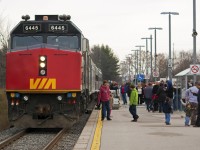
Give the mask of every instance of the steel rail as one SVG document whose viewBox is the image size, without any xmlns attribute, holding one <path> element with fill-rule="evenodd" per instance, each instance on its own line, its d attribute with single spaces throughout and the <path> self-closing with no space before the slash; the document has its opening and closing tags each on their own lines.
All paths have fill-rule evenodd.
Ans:
<svg viewBox="0 0 200 150">
<path fill-rule="evenodd" d="M 15 141 L 26 134 L 27 133 L 27 129 L 26 129 L 22 131 L 21 131 L 18 133 L 8 138 L 1 142 L 0 143 L 0 149 L 2 149 L 7 146 L 14 141 Z"/>
<path fill-rule="evenodd" d="M 48 145 L 43 148 L 43 150 L 49 150 L 53 148 L 56 143 L 60 140 L 65 133 L 67 129 L 68 128 L 65 128 L 60 131 L 59 132 L 48 144 Z"/>
</svg>

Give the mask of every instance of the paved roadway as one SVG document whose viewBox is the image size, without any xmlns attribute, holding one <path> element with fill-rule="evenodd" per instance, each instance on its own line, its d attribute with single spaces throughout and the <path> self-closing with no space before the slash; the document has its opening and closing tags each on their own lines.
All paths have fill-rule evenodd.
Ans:
<svg viewBox="0 0 200 150">
<path fill-rule="evenodd" d="M 156 112 L 155 113 L 147 112 L 144 105 L 137 107 L 139 117 L 138 122 L 131 122 L 132 118 L 128 110 L 129 106 L 127 105 L 122 105 L 119 110 L 113 110 L 111 115 L 112 117 L 112 121 L 103 120 L 105 121 L 99 121 L 100 117 L 96 111 L 97 115 L 93 115 L 93 121 L 95 116 L 99 116 L 98 122 L 96 121 L 97 125 L 95 125 L 96 130 L 94 132 L 94 125 L 92 125 L 93 129 L 92 132 L 90 131 L 93 143 L 91 139 L 87 141 L 87 146 L 85 146 L 85 149 L 98 150 L 98 149 L 103 150 L 164 150 L 200 150 L 200 128 L 196 128 L 191 126 L 186 128 L 184 125 L 184 112 L 173 112 L 171 119 L 171 125 L 165 125 L 164 114 Z M 99 138 L 95 138 L 96 137 L 93 132 L 97 133 L 97 137 L 99 134 Z M 76 150 L 84 150 L 80 146 Z M 96 146 L 89 147 L 92 145 L 96 144 Z"/>
</svg>

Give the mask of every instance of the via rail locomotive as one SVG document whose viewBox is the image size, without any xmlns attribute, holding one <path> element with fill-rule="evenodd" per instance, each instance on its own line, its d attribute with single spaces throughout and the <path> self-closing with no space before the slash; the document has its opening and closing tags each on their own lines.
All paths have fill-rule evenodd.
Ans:
<svg viewBox="0 0 200 150">
<path fill-rule="evenodd" d="M 71 21 L 69 15 L 35 15 L 35 20 L 30 20 L 29 16 L 25 15 L 15 28 L 11 31 L 9 45 L 9 51 L 6 56 L 6 91 L 9 111 L 8 116 L 13 126 L 28 127 L 63 127 L 78 119 L 80 115 L 88 109 L 88 105 L 97 95 L 96 91 L 97 91 L 102 83 L 102 75 L 100 71 L 93 62 L 90 56 L 89 46 L 89 42 L 83 35 L 80 29 Z"/>
</svg>

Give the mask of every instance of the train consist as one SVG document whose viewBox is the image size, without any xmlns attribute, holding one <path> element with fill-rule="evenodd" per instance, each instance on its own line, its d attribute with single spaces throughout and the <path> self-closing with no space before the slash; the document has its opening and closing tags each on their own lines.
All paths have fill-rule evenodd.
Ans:
<svg viewBox="0 0 200 150">
<path fill-rule="evenodd" d="M 22 17 L 23 20 L 11 31 L 9 45 L 9 51 L 6 56 L 6 92 L 8 101 L 9 113 L 9 118 L 12 124 L 16 126 L 31 127 L 63 127 L 70 123 L 73 120 L 77 120 L 81 114 L 87 110 L 89 104 L 97 95 L 96 91 L 102 83 L 102 73 L 93 62 L 90 56 L 89 46 L 89 42 L 83 35 L 80 29 L 71 21 L 69 15 L 35 15 L 35 20 L 28 20 L 31 18 L 27 15 Z"/>
</svg>

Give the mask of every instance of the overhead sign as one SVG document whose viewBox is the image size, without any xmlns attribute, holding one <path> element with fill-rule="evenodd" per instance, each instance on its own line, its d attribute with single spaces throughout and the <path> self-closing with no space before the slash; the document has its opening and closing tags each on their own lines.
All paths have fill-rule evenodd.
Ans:
<svg viewBox="0 0 200 150">
<path fill-rule="evenodd" d="M 198 64 L 193 64 L 191 65 L 190 66 L 190 73 L 193 74 L 200 74 L 200 65 Z"/>
<path fill-rule="evenodd" d="M 139 81 L 143 81 L 145 77 L 144 74 L 138 74 L 137 77 L 138 82 Z"/>
</svg>

